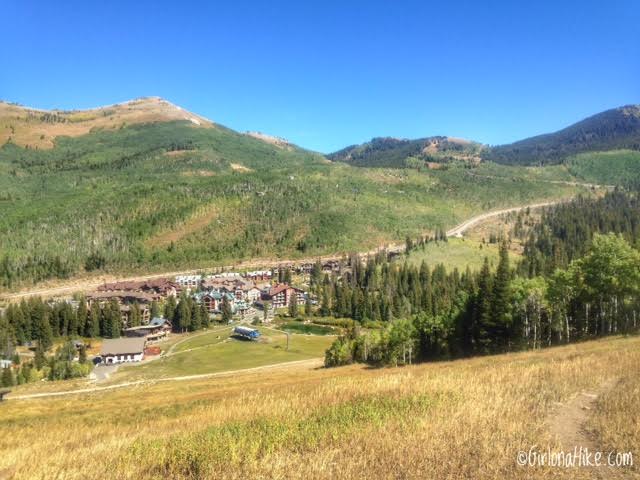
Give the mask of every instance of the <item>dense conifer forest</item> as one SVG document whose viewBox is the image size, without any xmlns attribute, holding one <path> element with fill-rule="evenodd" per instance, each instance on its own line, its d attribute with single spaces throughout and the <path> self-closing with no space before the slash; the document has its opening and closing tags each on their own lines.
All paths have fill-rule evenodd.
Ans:
<svg viewBox="0 0 640 480">
<path fill-rule="evenodd" d="M 508 239 L 503 239 L 497 268 L 492 271 L 487 260 L 479 272 L 448 272 L 443 265 L 414 267 L 402 262 L 389 262 L 383 257 L 362 264 L 358 258 L 351 259 L 352 272 L 343 278 L 315 277 L 314 284 L 322 299 L 321 314 L 354 318 L 357 326 L 336 341 L 327 352 L 325 365 L 339 365 L 357 361 L 375 364 L 402 364 L 437 358 L 447 358 L 548 346 L 605 335 L 636 332 L 639 326 L 640 296 L 640 253 L 638 249 L 638 196 L 617 191 L 598 199 L 581 198 L 566 204 L 550 208 L 531 229 L 523 260 L 514 268 L 510 263 L 507 245 Z"/>
</svg>

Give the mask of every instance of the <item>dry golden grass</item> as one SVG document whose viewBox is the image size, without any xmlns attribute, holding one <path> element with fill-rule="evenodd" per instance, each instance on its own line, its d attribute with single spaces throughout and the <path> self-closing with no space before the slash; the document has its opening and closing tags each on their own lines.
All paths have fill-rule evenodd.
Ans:
<svg viewBox="0 0 640 480">
<path fill-rule="evenodd" d="M 613 378 L 623 380 L 601 400 L 592 425 L 596 441 L 609 448 L 632 450 L 640 445 L 638 388 L 640 380 L 640 338 L 615 338 L 540 351 L 379 370 L 353 366 L 329 370 L 298 367 L 204 380 L 149 385 L 103 393 L 48 399 L 8 402 L 0 406 L 0 468 L 19 478 L 306 478 L 432 478 L 436 479 L 533 478 L 597 478 L 595 470 L 517 467 L 516 453 L 537 444 L 542 449 L 557 443 L 546 429 L 546 419 L 578 392 L 598 386 Z M 637 469 L 624 471 L 631 477 L 639 475 Z"/>
<path fill-rule="evenodd" d="M 0 146 L 10 140 L 17 145 L 44 149 L 53 147 L 55 138 L 59 136 L 69 136 L 73 137 L 87 134 L 93 129 L 118 129 L 124 125 L 181 120 L 190 120 L 194 126 L 211 127 L 215 125 L 208 120 L 184 110 L 162 99 L 155 97 L 134 100 L 115 105 L 87 110 L 66 112 L 56 110 L 50 111 L 38 110 L 0 102 Z M 55 114 L 66 122 L 44 122 L 39 119 L 45 113 Z"/>
<path fill-rule="evenodd" d="M 247 167 L 237 163 L 230 163 L 231 170 L 242 173 L 247 173 L 255 171 Z"/>
</svg>

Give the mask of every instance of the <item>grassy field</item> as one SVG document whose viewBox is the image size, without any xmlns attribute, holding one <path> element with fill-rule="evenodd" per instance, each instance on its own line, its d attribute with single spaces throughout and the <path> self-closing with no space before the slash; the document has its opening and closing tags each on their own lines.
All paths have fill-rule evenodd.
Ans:
<svg viewBox="0 0 640 480">
<path fill-rule="evenodd" d="M 606 382 L 612 387 L 596 401 L 593 411 L 582 410 L 588 420 L 591 441 L 603 450 L 632 451 L 640 445 L 638 390 L 640 386 L 640 337 L 607 339 L 540 351 L 378 370 L 354 366 L 324 370 L 300 366 L 185 382 L 167 382 L 96 394 L 24 401 L 9 401 L 0 407 L 0 474 L 18 479 L 37 478 L 175 478 L 179 479 L 216 478 L 387 478 L 490 479 L 499 478 L 564 479 L 597 478 L 598 473 L 588 468 L 521 467 L 516 464 L 517 453 L 536 445 L 540 451 L 559 446 L 559 440 L 550 433 L 549 419 L 561 420 L 564 406 L 580 392 L 593 391 Z M 628 478 L 639 478 L 638 466 L 624 470 Z"/>
<path fill-rule="evenodd" d="M 489 260 L 491 266 L 497 265 L 499 253 L 499 244 L 482 244 L 481 241 L 469 239 L 449 238 L 447 242 L 432 242 L 428 243 L 422 248 L 418 248 L 414 250 L 405 258 L 410 264 L 419 265 L 424 261 L 432 267 L 443 263 L 449 271 L 457 268 L 462 272 L 468 267 L 472 270 L 480 270 L 486 256 Z"/>
<path fill-rule="evenodd" d="M 211 373 L 250 368 L 279 363 L 322 357 L 334 338 L 329 336 L 290 335 L 289 350 L 286 350 L 286 335 L 263 327 L 257 327 L 262 335 L 258 341 L 246 341 L 230 337 L 231 328 L 221 330 L 217 329 L 210 333 L 196 336 L 179 344 L 171 355 L 145 364 L 121 367 L 109 380 L 109 385 L 126 381 Z"/>
<path fill-rule="evenodd" d="M 318 335 L 333 335 L 341 333 L 339 329 L 335 329 L 331 327 L 309 323 L 305 323 L 297 321 L 292 321 L 284 323 L 278 327 L 278 329 L 294 333 Z M 313 321 L 313 317 L 309 320 Z"/>
</svg>

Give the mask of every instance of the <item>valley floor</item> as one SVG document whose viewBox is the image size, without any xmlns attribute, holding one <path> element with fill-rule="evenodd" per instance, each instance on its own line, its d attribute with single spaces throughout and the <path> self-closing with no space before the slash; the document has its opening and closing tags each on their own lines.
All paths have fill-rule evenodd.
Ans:
<svg viewBox="0 0 640 480">
<path fill-rule="evenodd" d="M 131 388 L 46 399 L 10 400 L 0 406 L 0 477 L 25 478 L 435 478 L 440 479 L 479 478 L 639 478 L 640 423 L 636 421 L 640 412 L 640 337 L 617 337 L 532 352 L 518 353 L 396 368 L 372 369 L 357 365 L 332 369 L 312 367 L 306 362 L 278 369 L 240 372 L 230 376 L 140 385 Z M 570 451 L 576 446 L 616 453 L 631 452 L 636 465 L 613 468 L 519 466 L 520 452 Z"/>
</svg>

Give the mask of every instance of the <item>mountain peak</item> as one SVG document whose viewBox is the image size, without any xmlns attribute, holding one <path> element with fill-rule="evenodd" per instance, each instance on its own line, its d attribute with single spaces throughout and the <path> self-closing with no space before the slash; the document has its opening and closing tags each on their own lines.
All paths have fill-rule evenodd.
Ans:
<svg viewBox="0 0 640 480">
<path fill-rule="evenodd" d="M 89 133 L 94 129 L 116 129 L 133 124 L 179 121 L 189 121 L 194 127 L 215 128 L 215 124 L 207 118 L 190 112 L 160 97 L 142 97 L 115 104 L 82 110 L 67 110 L 57 109 L 47 110 L 24 106 L 14 103 L 0 102 L 0 146 L 10 141 L 21 146 L 33 148 L 52 148 L 57 136 L 79 136 Z"/>
</svg>

